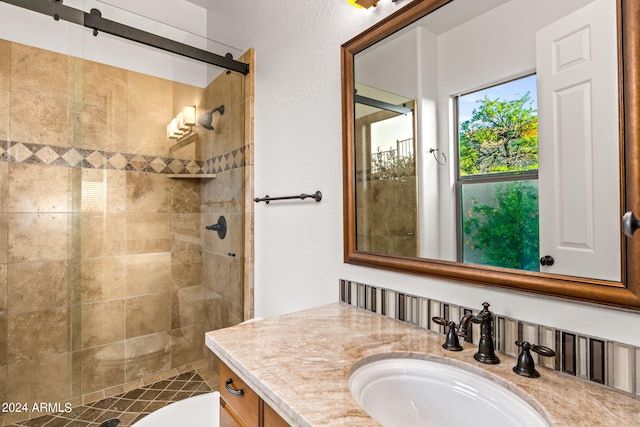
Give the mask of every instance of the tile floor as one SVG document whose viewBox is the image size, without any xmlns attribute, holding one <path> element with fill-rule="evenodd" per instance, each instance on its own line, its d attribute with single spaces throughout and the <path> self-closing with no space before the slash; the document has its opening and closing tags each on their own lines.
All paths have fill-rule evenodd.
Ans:
<svg viewBox="0 0 640 427">
<path fill-rule="evenodd" d="M 74 408 L 71 412 L 48 415 L 10 425 L 7 427 L 99 427 L 104 423 L 103 427 L 113 427 L 115 422 L 109 426 L 108 420 L 119 419 L 118 427 L 128 427 L 148 414 L 169 404 L 183 399 L 212 391 L 210 386 L 196 371 L 190 371 L 168 379 L 137 389 L 92 403 Z"/>
</svg>

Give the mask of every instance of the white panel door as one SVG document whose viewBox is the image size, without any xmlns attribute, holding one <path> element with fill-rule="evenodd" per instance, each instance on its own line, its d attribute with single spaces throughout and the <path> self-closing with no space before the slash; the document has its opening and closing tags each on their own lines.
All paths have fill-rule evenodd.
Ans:
<svg viewBox="0 0 640 427">
<path fill-rule="evenodd" d="M 539 140 L 540 257 L 550 255 L 555 260 L 552 266 L 541 266 L 541 271 L 576 276 L 619 281 L 621 268 L 620 257 L 618 79 L 615 0 L 597 0 L 537 32 L 537 53 Z"/>
</svg>

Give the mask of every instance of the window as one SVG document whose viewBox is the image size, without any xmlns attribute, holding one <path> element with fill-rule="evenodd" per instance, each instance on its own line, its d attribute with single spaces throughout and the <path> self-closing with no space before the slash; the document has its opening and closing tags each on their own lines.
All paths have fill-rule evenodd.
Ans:
<svg viewBox="0 0 640 427">
<path fill-rule="evenodd" d="M 536 76 L 532 75 L 457 97 L 458 149 L 457 186 L 459 205 L 459 259 L 464 262 L 534 271 L 539 271 L 539 225 L 537 176 L 538 164 L 538 129 L 536 91 Z"/>
</svg>

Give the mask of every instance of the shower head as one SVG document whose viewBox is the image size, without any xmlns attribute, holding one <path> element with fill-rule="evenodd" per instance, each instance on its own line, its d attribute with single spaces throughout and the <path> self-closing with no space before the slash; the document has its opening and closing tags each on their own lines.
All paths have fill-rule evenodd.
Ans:
<svg viewBox="0 0 640 427">
<path fill-rule="evenodd" d="M 213 114 L 218 111 L 223 116 L 225 109 L 224 105 L 222 105 L 209 111 L 201 115 L 197 120 L 198 124 L 206 129 L 210 130 L 214 130 L 214 127 L 212 125 Z"/>
</svg>

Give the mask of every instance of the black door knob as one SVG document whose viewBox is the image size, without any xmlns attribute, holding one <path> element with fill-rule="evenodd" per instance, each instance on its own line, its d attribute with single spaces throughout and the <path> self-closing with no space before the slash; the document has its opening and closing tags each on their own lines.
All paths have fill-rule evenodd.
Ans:
<svg viewBox="0 0 640 427">
<path fill-rule="evenodd" d="M 551 266 L 553 265 L 555 261 L 553 257 L 548 255 L 547 255 L 540 258 L 540 264 L 543 266 Z"/>
</svg>

